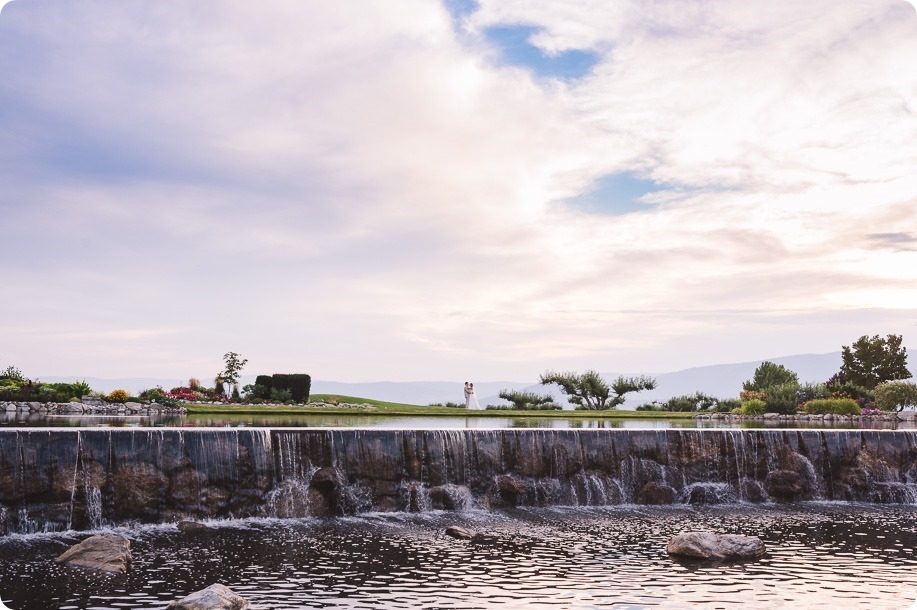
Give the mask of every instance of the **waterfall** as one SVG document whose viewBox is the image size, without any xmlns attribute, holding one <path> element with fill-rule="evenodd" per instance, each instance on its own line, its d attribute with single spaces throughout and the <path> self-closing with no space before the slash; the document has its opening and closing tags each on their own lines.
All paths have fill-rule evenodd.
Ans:
<svg viewBox="0 0 917 610">
<path fill-rule="evenodd" d="M 213 518 L 334 516 L 370 512 L 489 509 L 522 506 L 593 506 L 627 504 L 691 504 L 781 502 L 816 500 L 886 503 L 917 502 L 917 437 L 913 431 L 863 430 L 645 430 L 609 429 L 565 430 L 433 430 L 204 429 L 0 430 L 0 533 L 92 529 L 125 522 L 170 522 L 185 518 Z"/>
</svg>

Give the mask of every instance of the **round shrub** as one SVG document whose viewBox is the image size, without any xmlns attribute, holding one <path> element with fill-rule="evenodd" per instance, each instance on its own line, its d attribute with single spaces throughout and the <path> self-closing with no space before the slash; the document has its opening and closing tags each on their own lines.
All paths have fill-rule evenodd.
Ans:
<svg viewBox="0 0 917 610">
<path fill-rule="evenodd" d="M 805 409 L 808 414 L 821 415 L 829 414 L 836 415 L 861 415 L 861 409 L 854 399 L 846 398 L 832 398 L 830 399 L 821 399 L 811 400 L 806 403 Z"/>
<path fill-rule="evenodd" d="M 123 403 L 127 401 L 130 396 L 128 392 L 122 389 L 116 389 L 111 392 L 107 397 L 107 401 L 115 403 Z"/>
<path fill-rule="evenodd" d="M 763 401 L 758 399 L 753 399 L 749 400 L 743 401 L 741 409 L 741 415 L 752 416 L 763 415 L 766 411 L 767 404 Z"/>
</svg>

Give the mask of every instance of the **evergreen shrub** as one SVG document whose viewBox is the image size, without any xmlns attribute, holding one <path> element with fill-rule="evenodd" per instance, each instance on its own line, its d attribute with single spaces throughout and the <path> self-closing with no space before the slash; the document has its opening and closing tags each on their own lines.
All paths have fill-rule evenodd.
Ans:
<svg viewBox="0 0 917 610">
<path fill-rule="evenodd" d="M 308 402 L 311 386 L 311 377 L 307 374 L 274 374 L 271 379 L 272 399 L 274 389 L 289 390 L 291 394 L 291 398 L 294 402 L 301 403 Z"/>
</svg>

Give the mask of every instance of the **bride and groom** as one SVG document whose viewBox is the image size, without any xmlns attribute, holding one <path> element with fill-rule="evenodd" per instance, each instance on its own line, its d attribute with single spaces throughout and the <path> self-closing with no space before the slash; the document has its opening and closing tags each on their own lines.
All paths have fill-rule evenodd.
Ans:
<svg viewBox="0 0 917 610">
<path fill-rule="evenodd" d="M 465 407 L 468 410 L 483 410 L 478 401 L 473 384 L 466 381 L 464 385 Z"/>
</svg>

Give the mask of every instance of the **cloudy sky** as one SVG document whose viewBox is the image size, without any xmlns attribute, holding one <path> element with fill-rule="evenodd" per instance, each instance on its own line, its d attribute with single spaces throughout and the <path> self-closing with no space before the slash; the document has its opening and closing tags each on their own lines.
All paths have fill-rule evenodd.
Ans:
<svg viewBox="0 0 917 610">
<path fill-rule="evenodd" d="M 833 352 L 864 334 L 902 334 L 909 346 L 917 335 L 917 10 L 905 0 L 615 0 L 452 0 L 318 1 L 14 0 L 0 14 L 0 367 L 15 363 L 27 375 L 208 377 L 220 369 L 224 351 L 237 351 L 250 360 L 246 373 L 296 371 L 339 381 L 408 380 L 531 380 L 548 368 L 650 373 L 791 354 Z"/>
</svg>

